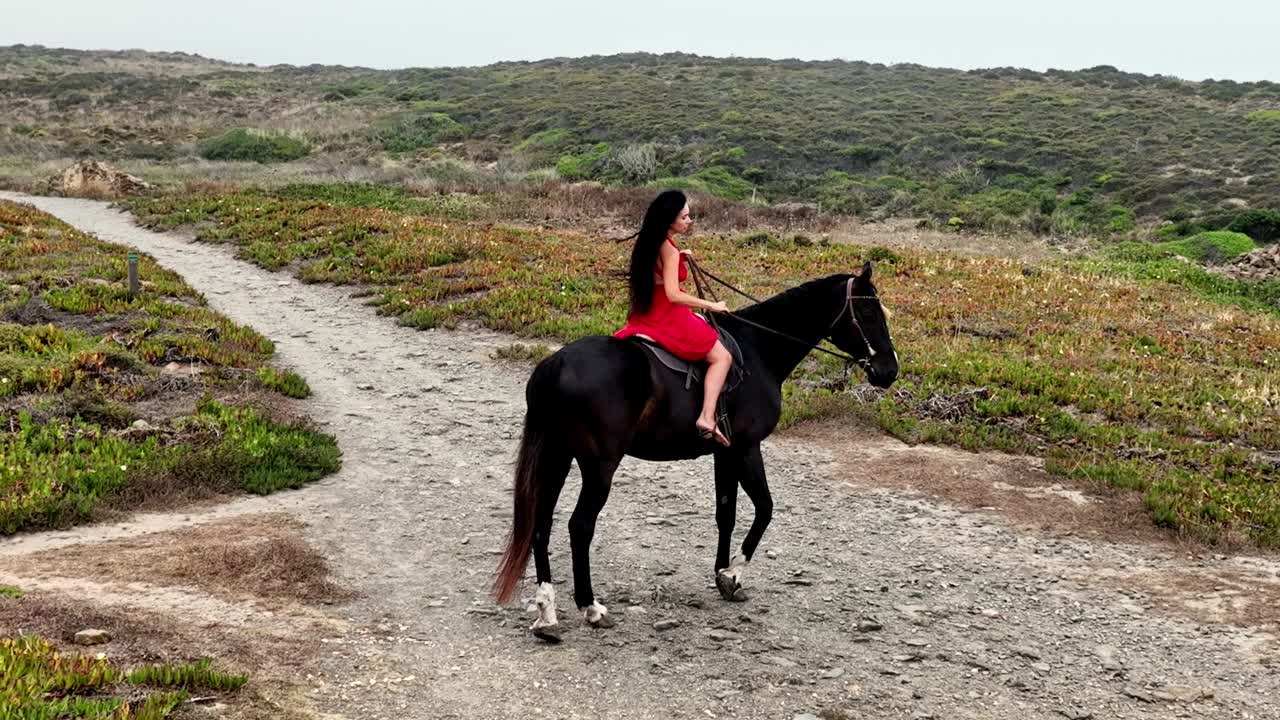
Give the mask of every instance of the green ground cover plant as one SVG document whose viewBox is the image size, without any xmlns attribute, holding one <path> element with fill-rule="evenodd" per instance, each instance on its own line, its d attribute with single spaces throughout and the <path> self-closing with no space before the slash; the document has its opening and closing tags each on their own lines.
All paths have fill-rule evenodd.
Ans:
<svg viewBox="0 0 1280 720">
<path fill-rule="evenodd" d="M 37 635 L 0 639 L 0 716 L 6 720 L 58 720 L 62 718 L 92 718 L 107 717 L 123 720 L 161 720 L 172 716 L 193 692 L 233 693 L 247 682 L 247 676 L 227 674 L 213 669 L 208 659 L 186 664 L 149 665 L 127 671 L 108 660 L 79 654 L 71 655 L 61 653 L 48 641 Z"/>
<path fill-rule="evenodd" d="M 67 525 L 92 517 L 101 505 L 124 511 L 152 494 L 170 496 L 247 491 L 261 493 L 297 486 L 337 470 L 341 458 L 334 439 L 273 408 L 272 396 L 305 397 L 310 391 L 300 376 L 268 365 L 275 348 L 265 337 L 210 310 L 197 292 L 145 255 L 140 257 L 141 293 L 131 297 L 126 282 L 128 248 L 99 241 L 29 206 L 0 200 L 0 459 L 0 533 Z"/>
</svg>

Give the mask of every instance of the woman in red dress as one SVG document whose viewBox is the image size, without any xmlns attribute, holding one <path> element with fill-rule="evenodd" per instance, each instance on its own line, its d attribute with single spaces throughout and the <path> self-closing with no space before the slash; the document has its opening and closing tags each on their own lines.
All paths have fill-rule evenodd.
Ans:
<svg viewBox="0 0 1280 720">
<path fill-rule="evenodd" d="M 625 326 L 613 335 L 619 338 L 638 336 L 652 340 L 683 359 L 690 361 L 707 361 L 709 366 L 705 374 L 703 407 L 695 425 L 701 437 L 729 446 L 729 441 L 716 425 L 715 414 L 717 399 L 731 365 L 731 355 L 719 340 L 717 332 L 704 320 L 692 312 L 693 308 L 717 312 L 728 312 L 724 302 L 710 302 L 685 293 L 679 284 L 687 279 L 685 259 L 689 251 L 679 250 L 672 239 L 672 235 L 688 233 L 692 226 L 687 200 L 682 191 L 670 190 L 660 194 L 648 208 L 634 246 L 629 269 L 630 312 Z"/>
</svg>

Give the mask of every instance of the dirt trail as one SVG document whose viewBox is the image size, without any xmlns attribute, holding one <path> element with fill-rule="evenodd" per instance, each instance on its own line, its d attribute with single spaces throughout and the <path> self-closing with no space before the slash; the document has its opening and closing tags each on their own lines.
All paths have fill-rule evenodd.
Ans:
<svg viewBox="0 0 1280 720">
<path fill-rule="evenodd" d="M 343 444 L 344 471 L 304 490 L 192 512 L 150 517 L 119 526 L 24 536 L 0 544 L 0 569 L 13 554 L 178 527 L 243 512 L 284 511 L 307 523 L 306 536 L 365 598 L 329 609 L 335 621 L 306 682 L 315 711 L 349 718 L 787 718 L 822 713 L 827 717 L 914 718 L 1280 718 L 1280 684 L 1266 632 L 1189 618 L 1186 609 L 1212 610 L 1249 599 L 1241 588 L 1273 588 L 1280 566 L 1266 558 L 1181 557 L 1149 547 L 1021 533 L 999 518 L 849 481 L 908 465 L 923 475 L 969 472 L 979 456 L 942 449 L 921 452 L 853 430 L 842 467 L 825 447 L 800 439 L 771 440 L 764 449 L 777 504 L 775 520 L 745 578 L 753 599 L 744 604 L 723 604 L 710 583 L 715 541 L 710 460 L 665 465 L 625 461 L 600 522 L 593 558 L 598 591 L 620 622 L 612 631 L 590 630 L 568 611 L 563 645 L 541 646 L 528 635 L 525 607 L 495 607 L 485 594 L 509 514 L 510 464 L 521 419 L 526 368 L 493 362 L 488 353 L 511 339 L 489 331 L 416 331 L 396 326 L 340 289 L 306 285 L 232 259 L 226 250 L 140 229 L 124 214 L 92 201 L 32 197 L 29 202 L 105 239 L 134 245 L 183 275 L 215 308 L 275 340 L 281 360 L 307 377 L 316 394 L 309 410 Z M 1247 575 L 1249 583 L 1201 587 L 1180 607 L 1155 590 L 1156 579 L 1179 574 Z M 561 598 L 569 598 L 567 521 L 578 479 L 571 475 L 557 520 L 552 554 Z M 1022 472 L 1014 461 L 998 465 L 1010 475 Z M 13 577 L 20 586 L 56 581 Z M 654 630 L 659 620 L 678 621 L 673 629 Z M 199 613 L 219 612 L 211 601 Z"/>
</svg>

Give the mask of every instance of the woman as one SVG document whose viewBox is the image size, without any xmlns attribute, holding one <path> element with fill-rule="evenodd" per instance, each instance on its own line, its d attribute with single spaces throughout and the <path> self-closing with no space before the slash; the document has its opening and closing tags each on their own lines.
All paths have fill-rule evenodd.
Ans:
<svg viewBox="0 0 1280 720">
<path fill-rule="evenodd" d="M 688 278 L 685 259 L 690 253 L 677 247 L 671 236 L 690 232 L 692 225 L 687 199 L 681 191 L 670 190 L 662 193 L 649 205 L 633 249 L 629 268 L 630 310 L 626 326 L 613 335 L 619 338 L 637 336 L 654 341 L 682 359 L 708 362 L 709 366 L 705 375 L 703 407 L 695 423 L 699 436 L 729 446 L 729 441 L 718 427 L 715 418 L 716 403 L 731 365 L 731 355 L 719 340 L 717 332 L 704 320 L 692 312 L 692 308 L 725 313 L 728 309 L 724 302 L 710 302 L 685 293 L 679 284 Z"/>
</svg>

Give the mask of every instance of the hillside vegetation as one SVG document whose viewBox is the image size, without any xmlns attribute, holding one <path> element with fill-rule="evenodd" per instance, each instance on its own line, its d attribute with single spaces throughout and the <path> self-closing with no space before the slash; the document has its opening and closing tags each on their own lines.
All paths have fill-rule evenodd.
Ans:
<svg viewBox="0 0 1280 720">
<path fill-rule="evenodd" d="M 910 442 L 942 442 L 973 449 L 991 448 L 1045 457 L 1048 470 L 1075 478 L 1102 493 L 1117 489 L 1140 491 L 1155 522 L 1207 540 L 1280 543 L 1280 281 L 1248 282 L 1223 277 L 1166 249 L 1121 245 L 1108 257 L 1031 267 L 1015 261 L 825 243 L 804 234 L 743 233 L 736 236 L 703 236 L 693 240 L 700 260 L 751 293 L 769 294 L 816 276 L 850 270 L 869 258 L 877 262 L 876 281 L 889 308 L 903 375 L 890 393 L 872 393 L 832 358 L 813 356 L 785 388 L 786 423 L 821 416 L 858 417 Z M 407 325 L 426 328 L 476 322 L 523 336 L 563 341 L 618 329 L 626 313 L 626 290 L 618 272 L 625 267 L 628 246 L 603 239 L 458 221 L 438 207 L 392 192 L 361 187 L 309 186 L 132 200 L 128 205 L 148 227 L 192 227 L 204 241 L 230 244 L 241 257 L 269 269 L 291 272 L 304 281 L 368 286 L 381 312 Z"/>
<path fill-rule="evenodd" d="M 514 182 L 531 177 L 687 187 L 731 199 L 760 202 L 804 201 L 834 213 L 920 217 L 949 229 L 1015 230 L 1054 235 L 1120 235 L 1168 221 L 1165 240 L 1226 228 L 1245 211 L 1274 208 L 1280 190 L 1280 84 L 1195 81 L 1127 73 L 1108 67 L 1042 73 L 1008 68 L 964 72 L 911 65 L 706 58 L 690 55 L 623 55 L 498 64 L 485 67 L 384 71 L 319 65 L 258 67 L 217 62 L 185 54 L 87 52 L 15 46 L 0 50 L 0 175 L 29 176 L 40 160 L 86 155 L 134 161 L 144 176 L 173 177 L 173 169 L 203 158 L 298 163 L 337 179 L 456 179 L 477 167 Z M 1248 235 L 1280 233 L 1279 214 Z"/>
</svg>

